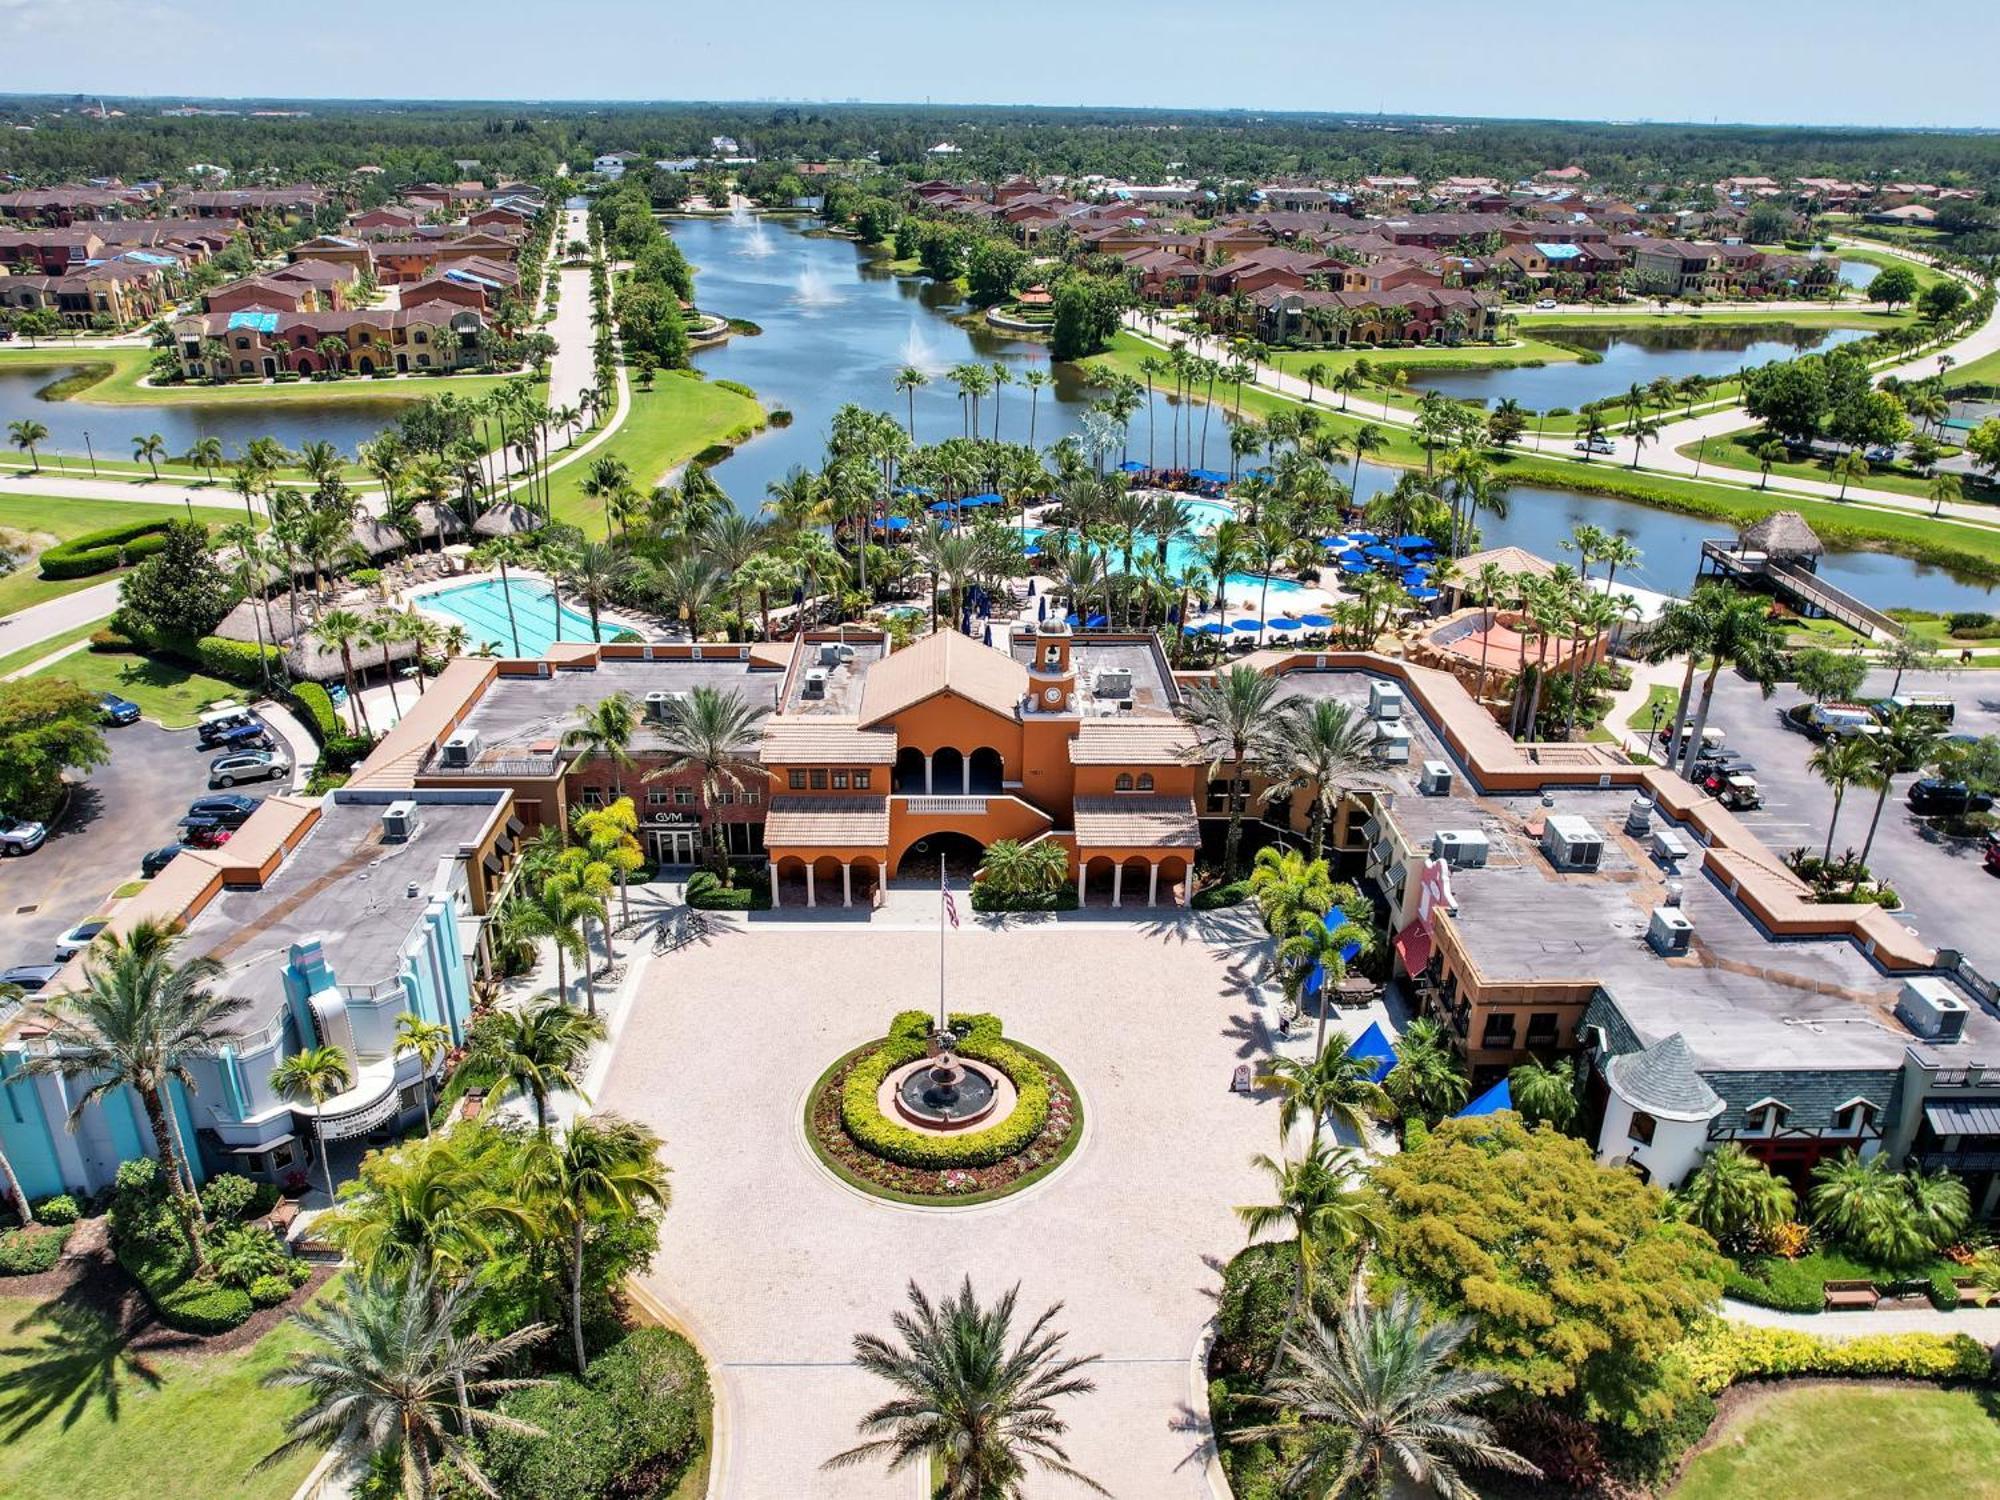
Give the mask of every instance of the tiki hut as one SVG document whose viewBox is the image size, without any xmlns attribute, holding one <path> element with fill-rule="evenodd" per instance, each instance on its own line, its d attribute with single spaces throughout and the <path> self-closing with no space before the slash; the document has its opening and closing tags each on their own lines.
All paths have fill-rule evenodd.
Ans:
<svg viewBox="0 0 2000 1500">
<path fill-rule="evenodd" d="M 463 534 L 466 529 L 465 524 L 456 511 L 448 506 L 438 505 L 427 502 L 419 502 L 411 508 L 419 527 L 421 537 L 428 542 L 441 536 L 454 537 Z"/>
<path fill-rule="evenodd" d="M 409 539 L 403 532 L 380 518 L 365 515 L 355 521 L 350 531 L 351 543 L 367 554 L 370 559 L 408 548 L 411 544 Z"/>
<path fill-rule="evenodd" d="M 472 529 L 480 537 L 495 537 L 518 534 L 529 534 L 540 528 L 540 515 L 528 507 L 516 503 L 508 502 L 489 507 L 479 518 Z"/>
<path fill-rule="evenodd" d="M 1760 553 L 1774 561 L 1799 561 L 1810 570 L 1824 551 L 1824 546 L 1802 516 L 1796 512 L 1787 510 L 1775 512 L 1739 533 L 1738 550 L 1744 553 Z"/>
</svg>

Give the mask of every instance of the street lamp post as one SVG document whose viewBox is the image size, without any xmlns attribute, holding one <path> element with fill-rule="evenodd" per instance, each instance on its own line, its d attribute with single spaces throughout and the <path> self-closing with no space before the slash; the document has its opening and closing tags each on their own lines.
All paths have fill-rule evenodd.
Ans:
<svg viewBox="0 0 2000 1500">
<path fill-rule="evenodd" d="M 85 429 L 83 433 L 85 440 L 93 477 L 96 477 L 98 472 L 89 430 Z"/>
</svg>

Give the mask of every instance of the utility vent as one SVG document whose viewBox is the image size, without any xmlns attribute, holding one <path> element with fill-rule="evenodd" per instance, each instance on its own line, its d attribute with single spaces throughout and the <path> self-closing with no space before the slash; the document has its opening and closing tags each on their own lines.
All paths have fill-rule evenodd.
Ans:
<svg viewBox="0 0 2000 1500">
<path fill-rule="evenodd" d="M 1404 697 L 1401 688 L 1393 684 L 1376 681 L 1370 683 L 1369 704 L 1370 717 L 1380 720 L 1400 719 L 1403 713 Z"/>
<path fill-rule="evenodd" d="M 1686 954 L 1689 950 L 1694 929 L 1691 919 L 1678 907 L 1663 906 L 1652 909 L 1647 934 L 1647 942 L 1660 956 L 1669 957 Z"/>
<path fill-rule="evenodd" d="M 1485 834 L 1478 830 L 1442 830 L 1434 835 L 1433 852 L 1450 866 L 1456 868 L 1479 868 L 1487 865 L 1489 842 Z"/>
<path fill-rule="evenodd" d="M 1930 1041 L 1947 1042 L 1958 1040 L 1962 1034 L 1968 1008 L 1943 979 L 1920 977 L 1904 981 L 1895 1014 L 1912 1032 Z"/>
<path fill-rule="evenodd" d="M 828 681 L 828 673 L 825 669 L 815 668 L 807 671 L 803 681 L 802 697 L 808 699 L 825 699 Z"/>
<path fill-rule="evenodd" d="M 1573 871 L 1593 871 L 1599 867 L 1604 849 L 1603 836 L 1585 819 L 1578 815 L 1550 815 L 1546 820 L 1543 841 L 1543 851 L 1558 869 Z"/>
<path fill-rule="evenodd" d="M 850 662 L 856 657 L 854 647 L 838 642 L 824 642 L 818 646 L 817 659 L 820 665 L 829 667 Z"/>
<path fill-rule="evenodd" d="M 1411 735 L 1409 729 L 1397 720 L 1384 720 L 1378 723 L 1374 749 L 1377 758 L 1383 762 L 1407 764 L 1411 753 Z"/>
<path fill-rule="evenodd" d="M 1663 828 L 1653 833 L 1651 843 L 1653 852 L 1662 861 L 1677 868 L 1681 862 L 1687 859 L 1691 852 L 1686 842 L 1676 831 Z"/>
<path fill-rule="evenodd" d="M 1447 761 L 1433 759 L 1423 762 L 1418 787 L 1420 794 L 1428 796 L 1446 796 L 1450 794 L 1453 782 L 1453 773 L 1450 765 Z"/>
<path fill-rule="evenodd" d="M 481 741 L 476 732 L 449 737 L 441 747 L 440 764 L 447 768 L 468 768 L 474 763 L 481 749 Z"/>
<path fill-rule="evenodd" d="M 1672 908 L 1681 908 L 1684 903 L 1684 884 L 1678 879 L 1671 879 L 1666 882 L 1663 905 Z"/>
<path fill-rule="evenodd" d="M 687 696 L 686 692 L 670 690 L 657 690 L 646 693 L 644 700 L 645 717 L 649 720 L 657 722 L 665 720 L 668 714 L 670 704 L 685 700 Z"/>
<path fill-rule="evenodd" d="M 1133 688 L 1133 675 L 1130 669 L 1116 668 L 1103 668 L 1094 675 L 1093 692 L 1099 699 L 1130 699 Z"/>
<path fill-rule="evenodd" d="M 419 824 L 418 805 L 414 800 L 400 800 L 390 804 L 383 813 L 381 823 L 382 840 L 386 843 L 404 843 L 414 836 Z"/>
<path fill-rule="evenodd" d="M 1651 797 L 1642 794 L 1634 798 L 1628 809 L 1625 824 L 1625 831 L 1632 836 L 1642 838 L 1649 833 L 1656 804 Z"/>
</svg>

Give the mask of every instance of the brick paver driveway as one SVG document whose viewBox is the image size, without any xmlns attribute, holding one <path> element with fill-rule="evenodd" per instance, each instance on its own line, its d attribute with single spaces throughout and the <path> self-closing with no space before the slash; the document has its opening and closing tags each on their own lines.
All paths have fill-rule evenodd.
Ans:
<svg viewBox="0 0 2000 1500">
<path fill-rule="evenodd" d="M 806 1091 L 835 1056 L 881 1032 L 895 1009 L 935 1005 L 937 932 L 829 920 L 825 926 L 775 922 L 727 931 L 652 964 L 596 1104 L 648 1122 L 665 1136 L 675 1196 L 648 1286 L 687 1324 L 722 1371 L 721 1495 L 737 1500 L 842 1500 L 919 1494 L 922 1476 L 889 1477 L 879 1468 L 821 1473 L 822 1460 L 853 1442 L 856 1418 L 887 1391 L 847 1363 L 854 1332 L 889 1330 L 909 1277 L 940 1294 L 968 1273 L 986 1299 L 1018 1281 L 1028 1315 L 1059 1299 L 1074 1351 L 1102 1353 L 1098 1392 L 1069 1404 L 1073 1461 L 1126 1500 L 1204 1496 L 1205 1410 L 1189 1362 L 1213 1308 L 1222 1266 L 1243 1241 L 1231 1205 L 1258 1200 L 1263 1190 L 1248 1158 L 1276 1146 L 1275 1108 L 1228 1092 L 1232 1067 L 1267 1050 L 1251 983 L 1259 958 L 1232 925 L 1117 923 L 1086 918 L 995 932 L 972 922 L 948 938 L 953 1008 L 995 1010 L 1011 1034 L 1061 1060 L 1083 1095 L 1088 1133 L 1078 1153 L 1051 1179 L 1013 1200 L 954 1212 L 903 1208 L 863 1198 L 827 1177 L 806 1149 L 800 1124 Z M 1034 1497 L 1082 1494 L 1074 1485 L 1035 1478 Z"/>
</svg>

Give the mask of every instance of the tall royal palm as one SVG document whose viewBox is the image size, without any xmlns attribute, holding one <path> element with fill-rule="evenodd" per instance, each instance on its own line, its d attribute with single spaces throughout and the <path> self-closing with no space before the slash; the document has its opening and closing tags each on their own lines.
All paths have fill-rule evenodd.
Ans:
<svg viewBox="0 0 2000 1500">
<path fill-rule="evenodd" d="M 518 1007 L 498 1009 L 481 1022 L 474 1036 L 473 1052 L 498 1075 L 490 1101 L 517 1094 L 529 1098 L 539 1129 L 547 1130 L 549 1100 L 558 1092 L 579 1093 L 584 1064 L 592 1047 L 607 1035 L 605 1024 L 552 996 Z"/>
<path fill-rule="evenodd" d="M 87 955 L 83 990 L 51 1003 L 45 1049 L 28 1058 L 26 1072 L 90 1080 L 73 1105 L 69 1120 L 73 1129 L 87 1108 L 124 1086 L 138 1096 L 178 1208 L 196 1272 L 207 1273 L 201 1214 L 169 1090 L 174 1083 L 190 1095 L 195 1087 L 191 1063 L 215 1056 L 237 1039 L 232 1023 L 250 1002 L 216 994 L 210 985 L 224 973 L 221 964 L 208 957 L 173 962 L 174 934 L 166 927 L 142 921 L 126 935 L 102 935 Z"/>
<path fill-rule="evenodd" d="M 661 749 L 670 759 L 653 777 L 695 774 L 701 791 L 701 815 L 705 824 L 713 867 L 726 886 L 732 882 L 722 822 L 716 814 L 724 793 L 741 793 L 751 777 L 761 774 L 756 756 L 758 726 L 770 710 L 747 702 L 739 693 L 704 685 L 695 687 L 686 698 L 670 702 L 657 728 Z"/>
<path fill-rule="evenodd" d="M 1699 652 L 1709 660 L 1694 721 L 1679 767 L 1684 778 L 1692 779 L 1717 681 L 1724 666 L 1734 667 L 1757 682 L 1765 697 L 1770 697 L 1775 685 L 1784 632 L 1771 617 L 1768 603 L 1760 595 L 1741 593 L 1724 584 L 1729 596 L 1708 618 L 1707 636 L 1699 642 Z"/>
<path fill-rule="evenodd" d="M 1369 1122 L 1392 1115 L 1394 1106 L 1384 1091 L 1373 1081 L 1374 1061 L 1349 1057 L 1350 1041 L 1343 1031 L 1328 1034 L 1313 1061 L 1274 1054 L 1256 1078 L 1257 1087 L 1275 1089 L 1280 1093 L 1279 1124 L 1281 1136 L 1288 1136 L 1301 1113 L 1307 1119 L 1311 1148 L 1317 1151 L 1322 1125 L 1332 1123 L 1365 1141 Z"/>
<path fill-rule="evenodd" d="M 1182 704 L 1181 717 L 1193 733 L 1187 752 L 1208 762 L 1211 775 L 1226 764 L 1229 774 L 1228 801 L 1229 816 L 1224 862 L 1226 878 L 1234 879 L 1238 871 L 1242 821 L 1246 803 L 1247 771 L 1252 758 L 1264 756 L 1276 718 L 1279 681 L 1246 666 L 1235 666 L 1194 687 Z"/>
<path fill-rule="evenodd" d="M 1861 736 L 1829 736 L 1809 755 L 1808 768 L 1829 787 L 1833 795 L 1833 804 L 1822 859 L 1829 861 L 1845 795 L 1852 786 L 1869 786 L 1875 779 L 1876 759 L 1871 741 Z"/>
<path fill-rule="evenodd" d="M 936 1463 L 944 1473 L 933 1500 L 1019 1500 L 1029 1465 L 1103 1494 L 1107 1491 L 1072 1466 L 1061 1442 L 1068 1425 L 1055 1411 L 1056 1401 L 1093 1391 L 1096 1383 L 1081 1372 L 1100 1357 L 1064 1354 L 1065 1334 L 1051 1326 L 1062 1305 L 1049 1306 L 1016 1340 L 1011 1326 L 1019 1287 L 1009 1290 L 989 1309 L 978 1304 L 969 1277 L 956 1294 L 935 1305 L 913 1281 L 908 1288 L 910 1309 L 893 1317 L 900 1343 L 874 1335 L 858 1335 L 854 1341 L 856 1364 L 893 1385 L 899 1395 L 866 1413 L 859 1426 L 865 1441 L 827 1460 L 828 1469 L 851 1467 L 886 1457 L 891 1473 L 922 1463 Z"/>
<path fill-rule="evenodd" d="M 354 728 L 357 735 L 371 730 L 355 674 L 353 655 L 355 645 L 367 638 L 367 621 L 356 611 L 345 609 L 331 609 L 322 614 L 312 630 L 314 641 L 323 648 L 336 650 L 339 655 Z"/>
<path fill-rule="evenodd" d="M 1343 799 L 1355 789 L 1380 783 L 1374 747 L 1375 725 L 1356 707 L 1328 699 L 1299 697 L 1282 704 L 1275 715 L 1260 766 L 1270 781 L 1263 795 L 1268 802 L 1285 801 L 1302 794 L 1310 799 L 1310 854 L 1319 860 Z"/>
<path fill-rule="evenodd" d="M 480 1430 L 541 1437 L 541 1428 L 456 1398 L 461 1388 L 473 1397 L 497 1397 L 544 1382 L 496 1376 L 549 1334 L 547 1324 L 534 1323 L 497 1338 L 459 1327 L 470 1321 L 471 1283 L 439 1292 L 420 1270 L 403 1277 L 351 1280 L 344 1299 L 294 1315 L 315 1341 L 263 1379 L 266 1386 L 307 1391 L 307 1404 L 286 1422 L 287 1440 L 260 1462 L 263 1468 L 296 1454 L 329 1447 L 360 1468 L 378 1455 L 394 1455 L 400 1469 L 402 1500 L 430 1500 L 437 1492 L 437 1468 L 443 1463 L 457 1469 L 476 1490 L 492 1494 L 471 1439 Z"/>
</svg>

